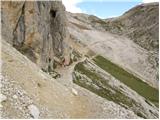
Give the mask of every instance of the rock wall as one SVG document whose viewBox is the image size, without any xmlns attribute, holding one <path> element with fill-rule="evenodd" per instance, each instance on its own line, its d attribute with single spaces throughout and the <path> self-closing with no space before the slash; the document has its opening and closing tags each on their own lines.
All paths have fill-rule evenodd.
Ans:
<svg viewBox="0 0 160 120">
<path fill-rule="evenodd" d="M 36 63 L 43 69 L 46 71 L 50 71 L 54 69 L 54 67 L 55 61 L 60 62 L 65 59 L 64 58 L 64 47 L 65 41 L 68 37 L 67 31 L 66 27 L 67 21 L 65 14 L 65 8 L 62 3 L 61 1 L 34 1 L 36 2 L 30 1 L 21 2 L 9 1 L 3 1 L 1 5 L 2 5 L 1 9 L 1 13 L 2 19 L 1 17 L 2 29 L 2 38 L 11 44 L 25 55 L 31 60 Z"/>
</svg>

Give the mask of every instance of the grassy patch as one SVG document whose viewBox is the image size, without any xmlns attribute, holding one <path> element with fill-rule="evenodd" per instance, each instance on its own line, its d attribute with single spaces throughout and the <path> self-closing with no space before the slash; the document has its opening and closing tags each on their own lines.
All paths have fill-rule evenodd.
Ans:
<svg viewBox="0 0 160 120">
<path fill-rule="evenodd" d="M 92 84 L 87 84 L 83 83 L 80 79 L 81 79 L 78 75 L 76 79 L 76 80 L 73 81 L 84 87 L 92 91 L 93 92 L 94 92 L 102 97 L 106 98 L 111 101 L 113 101 L 119 104 L 128 105 L 126 106 L 131 107 L 133 106 L 133 102 L 130 98 L 126 96 L 122 93 L 108 84 L 107 80 L 106 80 L 102 77 L 93 71 L 89 70 L 88 69 L 84 67 L 83 63 L 79 63 L 75 68 L 75 70 L 82 74 L 84 74 L 89 78 L 92 80 Z M 91 86 L 94 84 L 100 88 L 99 90 L 98 88 L 98 90 Z M 112 89 L 114 92 L 114 93 L 111 91 Z"/>
<path fill-rule="evenodd" d="M 150 86 L 146 83 L 142 81 L 142 80 L 128 72 L 123 69 L 110 61 L 101 56 L 97 56 L 93 59 L 97 65 L 106 71 L 119 80 L 125 84 L 129 87 L 134 90 L 139 94 L 149 100 L 157 106 L 159 103 L 159 94 L 158 90 Z"/>
<path fill-rule="evenodd" d="M 75 71 L 81 74 L 79 75 L 78 76 L 75 72 L 73 82 L 79 85 L 80 86 L 85 88 L 102 97 L 107 99 L 108 100 L 112 101 L 126 108 L 130 108 L 139 116 L 145 118 L 145 113 L 143 113 L 143 108 L 136 102 L 135 101 L 124 94 L 118 89 L 109 85 L 108 82 L 108 80 L 104 78 L 99 74 L 94 71 L 91 70 L 85 67 L 83 62 L 76 64 L 74 71 Z M 85 78 L 80 75 L 85 75 L 92 81 L 89 81 Z M 140 109 L 134 109 L 134 107 L 138 107 Z"/>
</svg>

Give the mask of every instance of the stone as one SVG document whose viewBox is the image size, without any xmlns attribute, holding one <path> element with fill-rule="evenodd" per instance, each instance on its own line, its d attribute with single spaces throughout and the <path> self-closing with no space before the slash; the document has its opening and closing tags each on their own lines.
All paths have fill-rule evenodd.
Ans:
<svg viewBox="0 0 160 120">
<path fill-rule="evenodd" d="M 71 90 L 73 94 L 77 96 L 78 94 L 77 89 L 76 91 L 73 87 Z"/>
<path fill-rule="evenodd" d="M 4 107 L 3 106 L 0 102 L 0 108 Z"/>
<path fill-rule="evenodd" d="M 16 99 L 19 97 L 17 95 L 13 95 L 13 98 Z"/>
<path fill-rule="evenodd" d="M 2 102 L 6 100 L 7 98 L 5 95 L 1 94 L 0 95 L 0 102 Z"/>
<path fill-rule="evenodd" d="M 28 106 L 29 112 L 30 110 L 30 114 L 34 117 L 32 118 L 38 119 L 39 117 L 40 112 L 39 109 L 34 105 L 32 104 Z"/>
</svg>

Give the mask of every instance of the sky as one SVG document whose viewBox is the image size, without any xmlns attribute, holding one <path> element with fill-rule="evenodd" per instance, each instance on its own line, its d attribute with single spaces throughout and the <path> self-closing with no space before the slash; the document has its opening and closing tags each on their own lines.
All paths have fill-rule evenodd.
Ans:
<svg viewBox="0 0 160 120">
<path fill-rule="evenodd" d="M 122 15 L 122 14 L 130 9 L 135 6 L 139 4 L 143 3 L 158 2 L 160 0 L 62 0 L 62 1 L 65 6 L 67 11 L 74 13 L 84 13 L 97 16 L 104 19 L 105 18 L 116 17 Z"/>
</svg>

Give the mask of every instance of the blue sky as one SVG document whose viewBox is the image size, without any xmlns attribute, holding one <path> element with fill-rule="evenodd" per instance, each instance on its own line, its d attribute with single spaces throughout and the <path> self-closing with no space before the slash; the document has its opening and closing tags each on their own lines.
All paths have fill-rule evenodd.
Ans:
<svg viewBox="0 0 160 120">
<path fill-rule="evenodd" d="M 97 16 L 101 18 L 106 18 L 118 16 L 122 15 L 122 14 L 131 8 L 139 4 L 141 2 L 96 2 L 98 1 L 94 2 L 88 1 L 90 2 L 83 2 L 78 4 L 77 6 L 80 8 L 81 8 L 81 10 L 88 14 L 96 15 Z"/>
<path fill-rule="evenodd" d="M 107 18 L 119 16 L 133 7 L 141 3 L 143 3 L 156 2 L 160 0 L 62 0 L 62 1 L 65 6 L 67 11 L 74 13 L 82 13 L 91 14 L 101 18 Z"/>
</svg>

